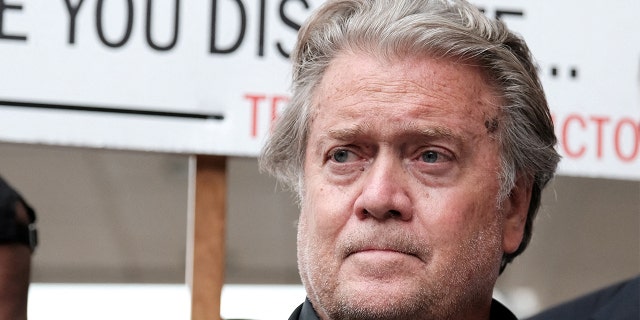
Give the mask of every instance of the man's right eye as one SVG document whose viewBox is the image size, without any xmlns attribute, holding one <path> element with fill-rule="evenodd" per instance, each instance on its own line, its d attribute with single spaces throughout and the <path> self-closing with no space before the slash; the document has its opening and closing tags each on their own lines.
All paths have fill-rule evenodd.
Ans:
<svg viewBox="0 0 640 320">
<path fill-rule="evenodd" d="M 348 161 L 349 160 L 350 152 L 350 151 L 343 149 L 339 149 L 334 152 L 331 157 L 333 161 L 340 163 L 344 163 Z"/>
</svg>

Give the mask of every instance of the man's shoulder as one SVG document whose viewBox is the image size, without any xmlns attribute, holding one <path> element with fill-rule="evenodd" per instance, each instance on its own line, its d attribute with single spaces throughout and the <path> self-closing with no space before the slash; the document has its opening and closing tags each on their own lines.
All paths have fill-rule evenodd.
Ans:
<svg viewBox="0 0 640 320">
<path fill-rule="evenodd" d="M 312 306 L 308 298 L 304 303 L 297 307 L 289 318 L 289 320 L 319 320 L 319 319 Z M 507 308 L 499 302 L 493 299 L 491 307 L 491 320 L 517 320 L 516 316 Z"/>
<path fill-rule="evenodd" d="M 319 320 L 319 319 L 309 300 L 305 299 L 304 303 L 297 307 L 294 311 L 289 318 L 289 320 Z"/>
<path fill-rule="evenodd" d="M 301 304 L 295 309 L 289 318 L 289 320 L 298 320 L 300 316 L 301 311 L 303 304 Z"/>
<path fill-rule="evenodd" d="M 492 301 L 490 315 L 490 319 L 493 320 L 517 320 L 517 317 L 506 307 L 496 300 L 494 298 Z"/>
</svg>

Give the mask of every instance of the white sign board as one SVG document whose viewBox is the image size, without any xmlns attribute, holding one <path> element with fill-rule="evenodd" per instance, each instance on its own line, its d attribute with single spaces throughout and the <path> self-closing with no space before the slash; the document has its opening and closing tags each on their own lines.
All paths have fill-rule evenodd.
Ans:
<svg viewBox="0 0 640 320">
<path fill-rule="evenodd" d="M 289 65 L 287 57 L 294 45 L 297 28 L 322 1 L 318 0 L 149 0 L 47 0 L 0 0 L 0 141 L 180 153 L 256 156 L 274 119 L 286 104 L 288 97 Z M 540 66 L 541 75 L 553 113 L 560 142 L 558 148 L 564 158 L 559 167 L 562 174 L 640 180 L 640 38 L 636 34 L 640 27 L 640 0 L 620 0 L 613 2 L 570 0 L 560 2 L 549 0 L 473 1 L 490 16 L 498 16 L 527 40 Z"/>
</svg>

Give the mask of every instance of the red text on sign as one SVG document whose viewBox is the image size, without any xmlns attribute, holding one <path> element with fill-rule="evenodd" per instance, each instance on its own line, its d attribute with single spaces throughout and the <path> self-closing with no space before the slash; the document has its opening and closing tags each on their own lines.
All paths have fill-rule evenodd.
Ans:
<svg viewBox="0 0 640 320">
<path fill-rule="evenodd" d="M 278 115 L 279 111 L 286 103 L 289 99 L 287 96 L 279 95 L 253 94 L 245 94 L 244 98 L 250 101 L 251 107 L 251 115 L 250 136 L 255 139 L 258 135 L 258 129 L 260 121 L 260 108 L 265 106 L 270 108 L 270 116 L 268 120 L 271 126 Z"/>
<path fill-rule="evenodd" d="M 563 117 L 554 116 L 554 123 L 560 142 L 560 150 L 566 157 L 576 159 L 585 157 L 589 155 L 595 156 L 596 159 L 602 159 L 608 156 L 613 156 L 623 162 L 632 162 L 638 160 L 638 156 L 640 152 L 640 121 L 629 117 L 615 118 L 608 116 L 595 115 L 589 116 L 575 113 L 571 113 Z"/>
</svg>

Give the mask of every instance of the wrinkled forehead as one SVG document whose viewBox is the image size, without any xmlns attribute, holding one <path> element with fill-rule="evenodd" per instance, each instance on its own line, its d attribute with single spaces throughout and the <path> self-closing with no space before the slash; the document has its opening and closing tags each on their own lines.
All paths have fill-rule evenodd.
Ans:
<svg viewBox="0 0 640 320">
<path fill-rule="evenodd" d="M 481 67 L 470 61 L 419 55 L 398 56 L 393 58 L 383 58 L 369 53 L 345 51 L 339 54 L 330 62 L 319 82 L 314 88 L 311 105 L 312 117 L 329 105 L 347 105 L 362 104 L 362 112 L 367 112 L 366 107 L 372 104 L 382 104 L 401 109 L 404 104 L 423 104 L 432 112 L 450 113 L 452 108 L 470 117 L 477 115 L 491 133 L 497 128 L 500 112 L 501 101 L 493 85 Z"/>
</svg>

